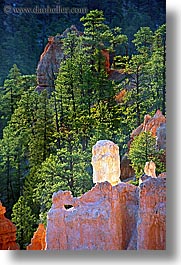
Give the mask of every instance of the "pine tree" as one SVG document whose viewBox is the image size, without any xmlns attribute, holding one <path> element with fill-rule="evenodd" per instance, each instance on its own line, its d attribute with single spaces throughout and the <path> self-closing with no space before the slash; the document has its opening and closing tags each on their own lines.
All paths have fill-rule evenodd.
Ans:
<svg viewBox="0 0 181 265">
<path fill-rule="evenodd" d="M 131 161 L 131 164 L 135 172 L 137 180 L 137 182 L 144 172 L 145 163 L 151 161 L 155 162 L 156 166 L 157 174 L 158 174 L 165 171 L 165 166 L 164 161 L 160 160 L 162 152 L 163 151 L 158 151 L 156 148 L 156 138 L 152 136 L 153 135 L 149 132 L 142 132 L 140 135 L 136 136 L 131 144 L 129 152 L 129 157 Z"/>
<path fill-rule="evenodd" d="M 154 114 L 157 109 L 165 109 L 165 70 L 164 49 L 162 44 L 158 50 L 158 46 L 155 46 L 155 37 L 157 34 L 152 32 L 148 27 L 142 27 L 135 35 L 135 39 L 132 41 L 135 45 L 137 50 L 137 54 L 131 56 L 130 60 L 127 62 L 125 72 L 127 74 L 127 78 L 125 79 L 121 85 L 122 89 L 127 87 L 127 91 L 124 100 L 124 104 L 122 104 L 123 113 L 129 122 L 130 132 L 137 126 L 141 125 L 141 120 L 143 120 L 145 114 L 149 113 L 150 115 Z M 161 41 L 162 38 L 158 37 Z"/>
<path fill-rule="evenodd" d="M 153 48 L 152 57 L 150 63 L 150 73 L 152 78 L 151 83 L 152 81 L 153 88 L 156 92 L 157 104 L 157 108 L 161 109 L 163 114 L 165 115 L 166 113 L 166 26 L 167 25 L 163 24 L 154 32 L 153 39 Z"/>
<path fill-rule="evenodd" d="M 124 52 L 127 57 L 128 55 L 128 48 L 127 44 L 128 40 L 127 36 L 123 34 L 121 34 L 122 29 L 120 27 L 116 27 L 112 29 L 112 37 L 110 41 L 112 54 L 113 56 L 113 67 L 116 68 L 115 61 L 115 57 L 117 48 L 123 45 L 124 43 L 124 47 L 125 51 Z M 120 50 L 119 48 L 119 52 L 120 54 Z"/>
<path fill-rule="evenodd" d="M 24 92 L 28 90 L 35 85 L 36 81 L 36 76 L 34 75 L 22 75 L 16 64 L 10 70 L 8 77 L 4 82 L 4 86 L 2 90 L 0 92 L 0 112 L 1 116 L 0 125 L 1 123 L 0 130 L 0 135 L 2 135 L 3 128 L 6 126 L 12 115 L 17 107 L 17 105 L 21 97 L 24 93 Z"/>
<path fill-rule="evenodd" d="M 51 206 L 52 202 L 52 198 L 53 192 L 57 192 L 59 190 L 70 190 L 74 196 L 79 196 L 89 190 L 92 186 L 92 182 L 90 160 L 91 162 L 90 152 L 86 151 L 83 151 L 78 139 L 73 138 L 66 141 L 64 138 L 64 147 L 57 151 L 57 155 L 52 155 L 44 161 L 38 171 L 36 172 L 39 182 L 37 186 L 34 191 L 34 200 L 40 203 L 40 221 L 46 224 L 47 213 Z"/>
<path fill-rule="evenodd" d="M 12 221 L 16 226 L 17 230 L 16 235 L 17 242 L 19 243 L 21 249 L 26 249 L 26 247 L 30 242 L 34 231 L 37 225 L 36 223 L 36 219 L 33 213 L 32 214 L 32 209 L 31 209 L 26 201 L 26 198 L 23 196 L 21 196 L 17 202 L 17 203 L 14 204 L 13 209 L 12 217 Z"/>
</svg>

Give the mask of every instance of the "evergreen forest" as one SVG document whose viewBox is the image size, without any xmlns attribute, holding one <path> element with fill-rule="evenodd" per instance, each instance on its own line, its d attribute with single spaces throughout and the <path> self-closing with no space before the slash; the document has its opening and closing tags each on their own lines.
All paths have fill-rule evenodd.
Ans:
<svg viewBox="0 0 181 265">
<path fill-rule="evenodd" d="M 158 108 L 166 116 L 166 85 L 165 81 L 166 63 L 166 27 L 165 0 L 159 0 L 95 0 L 63 0 L 38 0 L 27 1 L 19 0 L 5 0 L 0 2 L 0 30 L 1 36 L 0 59 L 0 199 L 7 210 L 6 216 L 14 222 L 17 228 L 17 240 L 22 250 L 30 243 L 31 238 L 39 223 L 46 224 L 47 213 L 51 206 L 53 193 L 59 190 L 70 190 L 74 196 L 79 196 L 92 188 L 92 168 L 91 163 L 92 147 L 99 140 L 108 139 L 119 145 L 120 158 L 126 153 L 131 132 L 142 123 L 146 114 L 153 116 Z M 62 41 L 63 52 L 65 56 L 55 77 L 52 90 L 36 91 L 37 83 L 36 69 L 41 55 L 47 43 L 48 37 L 62 33 L 73 25 L 84 34 L 77 35 L 74 31 L 70 31 Z M 130 150 L 130 159 L 136 175 L 133 184 L 138 186 L 138 179 L 143 173 L 144 163 L 151 158 L 156 164 L 158 173 L 165 171 L 165 154 L 163 150 L 156 150 L 156 138 L 148 133 L 142 133 L 134 141 Z M 79 8 L 86 7 L 86 14 L 35 14 L 13 13 L 5 14 L 4 6 L 19 7 L 45 7 L 50 6 L 74 7 Z M 107 50 L 110 55 L 110 69 L 115 71 L 121 78 L 111 78 L 105 67 L 105 58 L 101 50 Z"/>
</svg>

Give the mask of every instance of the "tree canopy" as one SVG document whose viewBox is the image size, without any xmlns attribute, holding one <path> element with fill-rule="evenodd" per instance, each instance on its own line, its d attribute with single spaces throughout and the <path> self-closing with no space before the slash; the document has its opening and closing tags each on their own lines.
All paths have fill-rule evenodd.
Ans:
<svg viewBox="0 0 181 265">
<path fill-rule="evenodd" d="M 53 19 L 48 15 L 37 16 L 33 24 L 34 14 L 32 14 L 28 25 L 24 24 L 25 36 L 25 42 L 21 43 L 20 33 L 26 18 L 24 14 L 20 15 L 11 14 L 5 18 L 7 34 L 0 49 L 5 55 L 5 67 L 2 73 L 2 86 L 0 90 L 0 176 L 1 180 L 0 199 L 7 208 L 7 216 L 13 220 L 17 227 L 18 241 L 23 249 L 28 243 L 39 222 L 46 224 L 47 211 L 51 208 L 51 200 L 53 193 L 59 190 L 70 190 L 74 196 L 80 196 L 92 187 L 91 148 L 98 140 L 105 139 L 114 141 L 119 147 L 121 157 L 127 150 L 127 144 L 131 131 L 139 126 L 145 114 L 153 115 L 158 108 L 166 115 L 165 62 L 165 25 L 153 25 L 150 21 L 164 22 L 164 15 L 157 20 L 158 12 L 153 15 L 151 11 L 146 11 L 150 1 L 131 1 L 131 8 L 126 1 L 64 1 L 65 6 L 74 4 L 78 7 L 84 3 L 90 10 L 87 14 L 75 16 L 75 20 L 83 31 L 83 35 L 78 36 L 73 32 L 67 33 L 67 38 L 63 38 L 63 51 L 65 55 L 58 73 L 51 94 L 44 90 L 38 93 L 36 89 L 36 83 L 35 66 L 46 37 L 44 34 L 54 33 L 58 28 L 61 32 L 65 26 L 69 25 L 73 18 L 68 15 L 58 16 Z M 157 152 L 155 148 L 155 139 L 149 134 L 142 134 L 133 141 L 130 151 L 131 162 L 138 177 L 142 174 L 145 162 L 150 157 L 157 163 L 159 173 L 164 169 L 165 161 L 162 161 L 162 153 Z M 111 71 L 122 75 L 122 79 L 111 78 L 105 66 L 105 58 L 101 50 L 106 50 L 113 59 Z M 141 18 L 142 13 L 146 14 L 144 22 L 139 28 L 140 22 L 133 26 L 125 26 L 125 19 Z M 162 1 L 153 1 L 152 10 L 155 12 L 158 2 L 163 13 Z M 114 68 L 116 55 L 124 62 Z M 121 101 L 117 101 L 115 96 L 122 92 Z M 7 55 L 7 48 L 13 53 L 11 59 Z M 17 50 L 13 41 L 18 37 Z M 49 4 L 49 1 L 41 1 L 42 5 Z M 24 1 L 19 0 L 16 5 L 22 5 Z M 28 55 L 31 51 L 33 55 L 31 61 Z M 7 36 L 11 36 L 9 42 L 7 45 Z M 15 23 L 8 28 L 10 21 Z M 8 75 L 6 70 L 12 66 Z M 95 5 L 97 9 L 91 10 Z M 134 14 L 132 8 L 136 7 Z M 41 42 L 41 47 L 36 44 Z M 50 4 L 55 4 L 55 0 Z M 115 13 L 120 15 L 115 17 Z"/>
</svg>

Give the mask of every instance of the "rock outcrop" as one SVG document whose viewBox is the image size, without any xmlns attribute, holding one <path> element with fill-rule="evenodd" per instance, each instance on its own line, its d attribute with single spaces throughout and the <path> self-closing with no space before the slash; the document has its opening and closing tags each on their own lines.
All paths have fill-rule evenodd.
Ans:
<svg viewBox="0 0 181 265">
<path fill-rule="evenodd" d="M 53 194 L 53 204 L 48 214 L 46 238 L 46 249 L 51 250 L 139 250 L 145 249 L 150 250 L 165 249 L 166 235 L 166 179 L 164 173 L 157 179 L 155 173 L 155 165 L 152 161 L 145 166 L 145 170 L 150 176 L 144 175 L 141 180 L 142 184 L 138 187 L 127 183 L 119 182 L 119 171 L 120 167 L 118 146 L 110 141 L 107 140 L 103 141 L 99 141 L 93 146 L 92 157 L 92 162 L 94 171 L 93 180 L 96 184 L 92 189 L 81 196 L 77 198 L 73 197 L 70 191 L 59 191 Z"/>
<path fill-rule="evenodd" d="M 105 49 L 102 50 L 102 55 L 104 56 L 105 60 L 105 69 L 107 73 L 110 73 L 110 58 L 109 51 Z"/>
<path fill-rule="evenodd" d="M 166 178 L 162 176 L 163 177 L 153 178 L 149 177 L 143 180 L 142 184 L 140 185 L 139 200 L 139 204 L 138 223 L 137 230 L 138 234 L 137 247 L 138 250 L 166 250 Z"/>
<path fill-rule="evenodd" d="M 156 167 L 154 162 L 152 161 L 148 162 L 146 162 L 144 170 L 144 172 L 147 176 L 156 177 L 156 172 L 155 174 Z"/>
<path fill-rule="evenodd" d="M 134 140 L 135 136 L 137 136 L 142 132 L 151 132 L 153 136 L 157 137 L 158 146 L 162 147 L 166 142 L 166 119 L 165 117 L 160 110 L 157 110 L 154 116 L 152 118 L 151 116 L 147 114 L 144 118 L 144 122 L 132 132 L 130 136 L 130 140 L 128 143 L 128 148 L 130 148 L 130 145 L 133 140 Z M 160 136 L 157 136 L 157 133 L 160 133 Z M 161 127 L 163 129 L 158 129 Z M 162 142 L 163 144 L 161 144 Z"/>
<path fill-rule="evenodd" d="M 92 156 L 93 176 L 93 183 L 95 183 L 107 181 L 114 185 L 118 184 L 120 181 L 120 164 L 119 147 L 111 141 L 107 140 L 100 140 L 93 146 L 92 151 Z"/>
<path fill-rule="evenodd" d="M 27 250 L 44 250 L 45 248 L 46 243 L 45 240 L 46 234 L 46 230 L 43 224 L 39 224 L 39 225 L 35 233 L 34 234 L 33 238 L 31 240 L 31 245 L 30 243 L 27 247 Z"/>
<path fill-rule="evenodd" d="M 161 149 L 165 150 L 165 151 L 160 159 L 165 163 L 166 157 L 166 119 L 165 117 L 160 110 L 157 110 L 154 116 L 152 118 L 149 114 L 145 115 L 143 123 L 134 130 L 132 132 L 130 136 L 130 139 L 128 143 L 128 155 L 129 153 L 130 147 L 132 142 L 136 136 L 143 132 L 151 132 L 154 137 L 156 137 L 156 145 L 158 150 L 162 150 Z M 124 155 L 121 161 L 121 179 L 124 180 L 134 176 L 134 171 L 131 166 L 132 165 L 128 163 L 128 159 L 126 159 Z"/>
<path fill-rule="evenodd" d="M 92 151 L 92 162 L 94 171 L 93 180 L 96 184 L 92 189 L 84 194 L 80 197 L 74 198 L 70 191 L 59 191 L 53 194 L 53 204 L 48 214 L 46 238 L 46 250 L 53 250 L 126 250 L 159 249 L 165 249 L 166 235 L 166 182 L 165 173 L 156 178 L 155 171 L 155 165 L 152 161 L 146 164 L 145 172 L 151 176 L 144 175 L 141 180 L 142 184 L 138 187 L 127 183 L 119 182 L 119 171 L 120 167 L 119 160 L 119 150 L 117 145 L 110 141 L 105 140 L 97 142 Z"/>
<path fill-rule="evenodd" d="M 160 126 L 160 127 L 157 128 L 156 135 L 156 141 L 158 150 L 159 150 L 161 149 L 166 150 L 166 123 L 162 123 Z"/>
<path fill-rule="evenodd" d="M 121 182 L 117 185 L 113 186 L 108 182 L 97 183 L 92 189 L 77 199 L 72 196 L 70 191 L 60 191 L 53 194 L 53 204 L 48 214 L 48 221 L 46 237 L 47 250 L 125 250 L 166 250 L 166 177 L 154 178 L 145 175 L 143 181 L 139 187 L 126 183 Z"/>
<path fill-rule="evenodd" d="M 16 242 L 16 226 L 8 219 L 4 216 L 5 212 L 6 212 L 6 208 L 2 206 L 2 204 L 0 201 L 0 250 L 19 250 L 19 246 Z"/>
<path fill-rule="evenodd" d="M 138 202 L 138 188 L 135 186 L 123 183 L 113 186 L 108 182 L 97 183 L 97 185 L 79 198 L 73 198 L 69 191 L 60 191 L 53 195 L 53 204 L 48 214 L 48 221 L 46 238 L 47 250 L 97 250 L 120 250 L 127 249 L 131 241 L 133 241 L 133 235 L 137 237 L 135 233 L 137 224 Z M 136 241 L 132 245 L 132 249 L 136 249 Z M 66 205 L 72 205 L 72 207 L 66 210 Z"/>
<path fill-rule="evenodd" d="M 62 40 L 67 37 L 67 33 L 73 32 L 78 36 L 83 35 L 83 33 L 78 31 L 76 27 L 73 24 L 71 27 L 66 29 L 62 34 L 58 34 L 55 36 L 51 36 L 48 38 L 48 42 L 41 56 L 40 55 L 40 60 L 37 67 L 37 82 L 38 84 L 36 90 L 40 92 L 45 89 L 50 93 L 54 88 L 54 82 L 56 78 L 56 75 L 61 67 L 61 63 L 64 59 L 65 57 L 63 49 L 63 44 Z M 105 60 L 105 69 L 108 74 L 110 71 L 110 64 L 109 53 L 106 49 L 102 49 L 102 55 L 104 56 Z"/>
<path fill-rule="evenodd" d="M 48 38 L 48 42 L 40 58 L 40 60 L 37 67 L 37 81 L 38 85 L 36 89 L 37 91 L 41 91 L 45 89 L 49 92 L 51 92 L 54 87 L 54 83 L 56 74 L 59 70 L 61 61 L 63 60 L 65 56 L 63 50 L 63 46 L 62 39 L 66 38 L 68 33 L 70 32 L 74 32 L 78 35 L 80 35 L 81 34 L 73 24 L 71 27 L 65 30 L 62 34 L 58 34 L 54 37 L 52 36 Z"/>
</svg>

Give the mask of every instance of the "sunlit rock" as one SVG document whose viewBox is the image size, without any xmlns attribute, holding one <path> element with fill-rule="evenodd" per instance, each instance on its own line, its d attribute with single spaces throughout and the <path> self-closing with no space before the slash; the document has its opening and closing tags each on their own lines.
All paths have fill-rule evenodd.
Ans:
<svg viewBox="0 0 181 265">
<path fill-rule="evenodd" d="M 31 240 L 31 245 L 30 243 L 27 247 L 27 250 L 43 250 L 45 249 L 46 241 L 45 243 L 46 230 L 43 224 L 39 224 L 39 225 L 33 236 L 33 238 Z"/>
<path fill-rule="evenodd" d="M 6 208 L 2 206 L 1 200 L 0 202 L 0 250 L 19 250 L 19 246 L 16 242 L 16 226 L 8 219 L 4 216 L 5 212 L 6 212 Z"/>
<path fill-rule="evenodd" d="M 144 168 L 144 172 L 147 176 L 156 177 L 156 172 L 155 174 L 156 167 L 154 162 L 152 161 L 148 162 L 147 161 Z"/>
<path fill-rule="evenodd" d="M 93 176 L 93 182 L 96 183 L 107 181 L 113 185 L 119 184 L 120 180 L 120 163 L 119 148 L 116 144 L 111 141 L 107 140 L 100 140 L 93 146 L 92 151 L 92 156 Z"/>
</svg>

